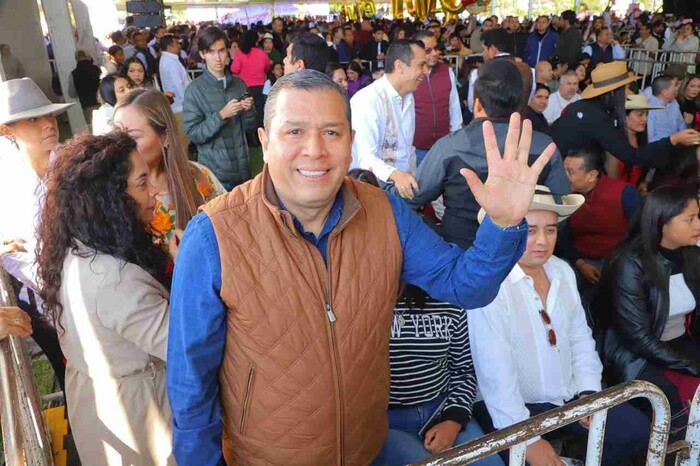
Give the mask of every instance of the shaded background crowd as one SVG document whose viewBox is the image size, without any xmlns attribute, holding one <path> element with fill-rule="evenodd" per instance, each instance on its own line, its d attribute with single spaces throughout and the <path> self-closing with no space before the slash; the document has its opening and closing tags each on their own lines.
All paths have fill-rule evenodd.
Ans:
<svg viewBox="0 0 700 466">
<path fill-rule="evenodd" d="M 235 374 L 245 399 L 242 407 L 220 406 L 202 381 L 202 399 L 168 370 L 184 369 L 199 343 L 178 334 L 168 319 L 170 292 L 173 270 L 184 230 L 203 205 L 265 173 L 274 109 L 293 115 L 297 108 L 272 100 L 279 79 L 312 93 L 317 71 L 337 85 L 353 129 L 351 177 L 388 191 L 401 234 L 398 211 L 412 209 L 443 239 L 466 251 L 479 240 L 481 206 L 461 171 L 467 167 L 483 181 L 488 178 L 490 144 L 505 149 L 510 115 L 531 121 L 533 133 L 526 155 L 531 166 L 553 141 L 557 149 L 538 177 L 535 199 L 526 218 L 529 225 L 525 255 L 505 276 L 497 294 L 470 307 L 445 302 L 412 285 L 402 288 L 390 327 L 389 437 L 373 464 L 408 464 L 623 381 L 641 379 L 658 384 L 669 399 L 674 414 L 672 436 L 682 438 L 687 422 L 688 403 L 700 382 L 700 344 L 697 332 L 700 291 L 698 195 L 700 119 L 699 39 L 691 19 L 636 10 L 624 19 L 609 13 L 579 19 L 571 10 L 522 22 L 516 17 L 420 22 L 380 19 L 346 23 L 275 18 L 270 25 L 186 24 L 142 30 L 129 25 L 99 45 L 105 56 L 100 68 L 85 51 L 78 51 L 70 83 L 93 133 L 60 144 L 57 117 L 67 106 L 49 102 L 3 43 L 3 65 L 8 81 L 2 84 L 0 128 L 13 148 L 0 155 L 0 231 L 2 263 L 15 278 L 22 309 L 7 308 L 0 313 L 0 334 L 32 335 L 51 363 L 66 395 L 68 416 L 83 465 L 117 464 L 94 445 L 113 434 L 139 455 L 136 464 L 207 464 L 221 449 L 212 421 L 230 408 L 243 422 L 264 424 L 253 406 L 246 412 L 256 373 Z M 643 461 L 651 410 L 641 404 L 610 411 L 603 464 L 618 465 Z M 562 456 L 583 457 L 587 419 L 560 435 L 531 441 L 527 461 L 534 466 L 562 463 Z M 296 217 L 292 226 L 325 255 L 329 231 L 307 232 Z M 318 167 L 300 167 L 303 177 L 324 177 Z M 320 104 L 332 108 L 338 95 L 326 92 Z M 501 465 L 508 459 L 495 456 L 477 464 Z M 303 73 L 309 87 L 293 82 L 294 73 Z M 123 419 L 119 404 L 126 404 L 126 413 L 141 423 Z M 210 414 L 193 416 L 193 404 Z M 177 297 L 194 306 L 214 306 Z M 109 385 L 118 378 L 121 392 Z"/>
</svg>

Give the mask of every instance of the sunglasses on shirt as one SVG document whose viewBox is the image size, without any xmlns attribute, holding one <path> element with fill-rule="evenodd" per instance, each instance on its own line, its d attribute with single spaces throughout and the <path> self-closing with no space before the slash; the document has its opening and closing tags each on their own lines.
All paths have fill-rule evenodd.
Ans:
<svg viewBox="0 0 700 466">
<path fill-rule="evenodd" d="M 551 319 L 546 310 L 543 309 L 538 312 L 544 324 L 547 331 L 547 336 L 550 346 L 556 347 L 557 343 L 557 338 L 556 333 L 552 325 Z"/>
</svg>

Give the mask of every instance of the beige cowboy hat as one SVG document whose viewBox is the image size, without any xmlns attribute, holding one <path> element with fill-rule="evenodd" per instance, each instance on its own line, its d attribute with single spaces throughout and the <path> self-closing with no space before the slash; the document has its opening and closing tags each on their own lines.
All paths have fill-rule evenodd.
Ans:
<svg viewBox="0 0 700 466">
<path fill-rule="evenodd" d="M 22 78 L 5 81 L 0 83 L 0 124 L 7 124 L 22 120 L 49 115 L 56 115 L 62 113 L 74 103 L 64 104 L 55 104 L 50 101 L 36 84 L 29 78 Z"/>
<path fill-rule="evenodd" d="M 646 97 L 642 94 L 631 94 L 627 96 L 625 104 L 625 110 L 655 110 L 662 109 L 665 107 L 659 106 L 651 105 Z"/>
<path fill-rule="evenodd" d="M 564 221 L 578 209 L 585 201 L 585 197 L 580 194 L 570 194 L 560 196 L 562 202 L 558 203 L 547 186 L 537 185 L 535 189 L 533 200 L 529 209 L 530 211 L 539 210 L 550 211 L 556 213 L 558 217 L 558 222 Z M 482 223 L 486 213 L 482 207 L 478 214 L 478 222 Z"/>
<path fill-rule="evenodd" d="M 628 71 L 626 63 L 622 61 L 616 61 L 609 63 L 600 63 L 591 73 L 592 82 L 581 94 L 581 99 L 588 99 L 599 96 L 603 94 L 623 86 L 629 83 L 636 81 L 634 74 Z"/>
</svg>

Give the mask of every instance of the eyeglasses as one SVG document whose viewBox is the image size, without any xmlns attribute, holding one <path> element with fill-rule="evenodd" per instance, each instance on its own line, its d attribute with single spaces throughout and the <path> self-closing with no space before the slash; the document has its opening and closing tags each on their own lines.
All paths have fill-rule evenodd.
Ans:
<svg viewBox="0 0 700 466">
<path fill-rule="evenodd" d="M 557 344 L 557 340 L 556 333 L 552 325 L 551 319 L 547 312 L 543 309 L 539 311 L 540 316 L 547 331 L 547 336 L 549 344 L 554 348 Z"/>
</svg>

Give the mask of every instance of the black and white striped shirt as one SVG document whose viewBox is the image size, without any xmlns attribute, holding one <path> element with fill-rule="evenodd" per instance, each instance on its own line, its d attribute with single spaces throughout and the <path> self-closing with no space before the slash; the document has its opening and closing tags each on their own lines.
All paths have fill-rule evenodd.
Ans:
<svg viewBox="0 0 700 466">
<path fill-rule="evenodd" d="M 443 418 L 455 421 L 465 425 L 471 417 L 472 404 L 476 393 L 476 378 L 470 350 L 466 312 L 450 304 L 438 302 L 428 299 L 423 309 L 409 309 L 405 302 L 401 301 L 396 304 L 391 332 L 390 351 L 391 383 L 390 396 L 390 406 L 395 408 L 423 403 L 432 400 L 441 395 L 446 395 L 447 399 L 443 411 Z"/>
</svg>

